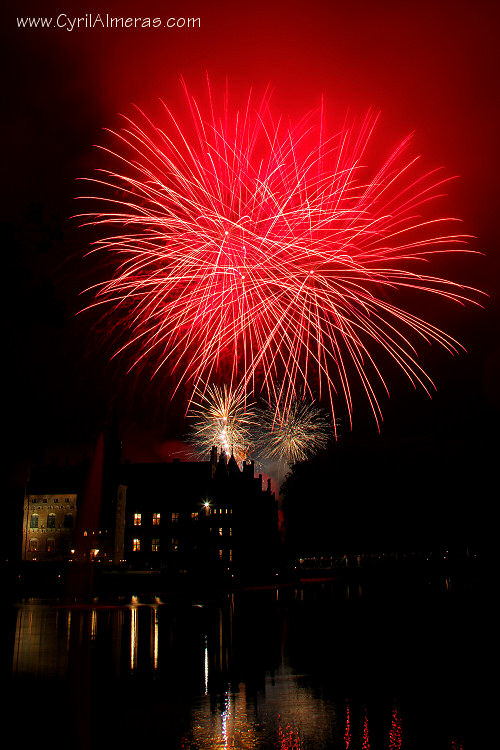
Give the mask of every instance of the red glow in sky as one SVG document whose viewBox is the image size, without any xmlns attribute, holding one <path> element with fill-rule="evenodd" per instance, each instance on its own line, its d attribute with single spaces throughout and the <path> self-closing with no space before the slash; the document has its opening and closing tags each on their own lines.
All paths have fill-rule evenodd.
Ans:
<svg viewBox="0 0 500 750">
<path fill-rule="evenodd" d="M 461 315 L 462 325 L 448 319 L 445 326 L 470 350 L 470 371 L 465 357 L 452 365 L 458 394 L 445 396 L 446 424 L 453 425 L 455 403 L 460 399 L 460 426 L 466 413 L 477 431 L 478 408 L 499 407 L 500 358 L 499 329 L 495 296 L 499 278 L 496 206 L 498 202 L 500 48 L 497 40 L 499 5 L 488 0 L 475 2 L 367 0 L 232 3 L 224 2 L 168 3 L 169 16 L 200 16 L 199 30 L 115 30 L 111 31 L 19 30 L 16 25 L 17 15 L 53 15 L 59 13 L 108 12 L 117 16 L 165 14 L 165 3 L 154 0 L 141 4 L 109 0 L 104 8 L 85 8 L 71 0 L 62 7 L 53 0 L 42 3 L 28 0 L 1 8 L 5 79 L 2 137 L 6 144 L 4 192 L 1 209 L 9 233 L 6 302 L 8 312 L 6 386 L 17 409 L 8 426 L 10 452 L 26 454 L 26 444 L 39 445 L 40 440 L 65 446 L 77 422 L 85 436 L 91 433 L 117 390 L 137 418 L 151 418 L 152 408 L 138 397 L 131 399 L 121 372 L 114 382 L 103 360 L 96 366 L 96 353 L 87 351 L 88 322 L 72 317 L 80 303 L 77 292 L 86 285 L 80 260 L 84 239 L 66 220 L 74 212 L 75 176 L 88 174 L 100 158 L 91 145 L 103 141 L 102 126 L 121 127 L 116 112 L 130 112 L 131 101 L 148 111 L 161 96 L 177 113 L 182 101 L 178 77 L 182 74 L 197 97 L 202 94 L 205 70 L 221 85 L 228 75 L 232 92 L 240 99 L 252 84 L 259 93 L 271 82 L 273 111 L 287 114 L 293 123 L 324 99 L 326 123 L 340 122 L 347 110 L 354 119 L 370 109 L 380 113 L 380 156 L 414 130 L 416 153 L 425 153 L 425 168 L 443 165 L 460 178 L 450 186 L 452 212 L 464 219 L 464 232 L 478 237 L 471 246 L 487 254 L 477 262 L 458 261 L 456 277 L 493 295 L 484 317 Z M 20 367 L 28 351 L 32 362 L 52 362 L 48 367 Z M 442 388 L 442 372 L 430 368 Z M 439 276 L 449 272 L 437 262 Z"/>
<path fill-rule="evenodd" d="M 132 366 L 152 361 L 155 374 L 165 370 L 179 384 L 187 382 L 193 390 L 212 379 L 226 379 L 248 394 L 262 391 L 286 414 L 299 391 L 312 399 L 325 397 L 334 415 L 341 397 L 351 418 L 353 410 L 352 379 L 359 379 L 378 425 L 382 416 L 377 389 L 389 390 L 379 352 L 394 360 L 412 384 L 427 391 L 434 386 L 418 358 L 418 341 L 435 342 L 454 353 L 460 345 L 433 323 L 405 309 L 397 292 L 418 291 L 461 303 L 474 299 L 474 290 L 431 274 L 433 257 L 467 252 L 467 237 L 451 215 L 436 213 L 435 205 L 443 196 L 449 180 L 439 169 L 423 170 L 406 137 L 382 158 L 372 154 L 377 117 L 369 113 L 359 122 L 345 121 L 342 127 L 330 133 L 321 108 L 286 126 L 274 114 L 267 94 L 257 99 L 250 91 L 239 106 L 233 104 L 230 85 L 221 91 L 207 79 L 205 97 L 199 100 L 186 86 L 187 115 L 174 113 L 168 103 L 154 119 L 141 112 L 125 120 L 104 150 L 103 168 L 81 189 L 91 208 L 80 216 L 100 229 L 103 236 L 92 248 L 114 266 L 111 278 L 93 288 L 97 305 L 112 309 L 109 328 L 111 338 L 121 331 L 114 351 L 127 351 Z"/>
</svg>

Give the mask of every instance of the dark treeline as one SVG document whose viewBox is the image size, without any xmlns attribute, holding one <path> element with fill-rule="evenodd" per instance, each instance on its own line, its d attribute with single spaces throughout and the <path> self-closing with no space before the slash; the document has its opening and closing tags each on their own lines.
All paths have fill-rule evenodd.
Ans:
<svg viewBox="0 0 500 750">
<path fill-rule="evenodd" d="M 427 551 L 450 549 L 487 552 L 490 548 L 493 513 L 498 491 L 498 478 L 496 471 L 498 447 L 488 442 L 415 438 L 395 440 L 380 438 L 361 442 L 348 438 L 303 462 L 296 464 L 286 478 L 281 490 L 289 545 L 299 554 L 334 554 Z"/>
</svg>

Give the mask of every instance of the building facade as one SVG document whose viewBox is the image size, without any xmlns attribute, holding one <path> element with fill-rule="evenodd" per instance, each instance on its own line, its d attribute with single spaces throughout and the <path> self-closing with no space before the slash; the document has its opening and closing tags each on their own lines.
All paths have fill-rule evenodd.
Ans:
<svg viewBox="0 0 500 750">
<path fill-rule="evenodd" d="M 83 463 L 78 466 L 63 466 L 51 465 L 33 470 L 26 488 L 24 502 L 23 525 L 22 559 L 34 561 L 61 561 L 69 559 L 75 543 L 75 535 L 78 507 L 81 502 L 84 480 L 88 465 Z"/>
<path fill-rule="evenodd" d="M 233 456 L 228 460 L 224 453 L 217 455 L 217 449 L 213 448 L 209 462 L 175 462 L 163 464 L 137 464 L 124 467 L 116 516 L 120 519 L 120 532 L 116 534 L 115 563 L 125 563 L 135 569 L 169 570 L 175 572 L 213 571 L 218 572 L 269 566 L 278 543 L 277 504 L 269 482 L 263 489 L 262 476 L 254 477 L 254 462 L 244 462 L 241 470 Z"/>
<path fill-rule="evenodd" d="M 102 563 L 135 570 L 160 570 L 177 574 L 190 573 L 198 575 L 236 572 L 270 567 L 279 544 L 277 505 L 269 480 L 264 488 L 262 474 L 255 478 L 253 462 L 244 462 L 241 468 L 233 457 L 228 458 L 214 447 L 208 461 L 175 461 L 160 463 L 121 463 L 110 470 L 104 462 L 95 462 L 77 467 L 46 467 L 33 471 L 27 486 L 24 505 L 23 544 L 23 561 L 65 561 L 89 556 Z M 99 470 L 105 479 L 99 480 Z"/>
</svg>

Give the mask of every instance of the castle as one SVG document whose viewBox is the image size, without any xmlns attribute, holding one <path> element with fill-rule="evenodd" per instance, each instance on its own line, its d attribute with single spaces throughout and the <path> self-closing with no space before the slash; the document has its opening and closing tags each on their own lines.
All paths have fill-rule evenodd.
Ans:
<svg viewBox="0 0 500 750">
<path fill-rule="evenodd" d="M 207 461 L 173 461 L 157 463 L 122 463 L 115 444 L 100 438 L 93 459 L 74 466 L 55 464 L 33 468 L 26 488 L 24 504 L 22 560 L 27 561 L 68 563 L 75 560 L 89 559 L 102 565 L 137 570 L 158 570 L 178 573 L 225 572 L 264 569 L 272 564 L 278 545 L 278 523 L 277 504 L 269 479 L 265 488 L 261 474 L 256 478 L 253 462 L 243 462 L 241 469 L 235 458 L 213 448 Z"/>
</svg>

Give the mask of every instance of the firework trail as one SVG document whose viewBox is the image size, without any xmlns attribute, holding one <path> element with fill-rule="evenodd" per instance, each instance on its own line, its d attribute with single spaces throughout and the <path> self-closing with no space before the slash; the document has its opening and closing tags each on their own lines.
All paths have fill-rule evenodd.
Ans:
<svg viewBox="0 0 500 750">
<path fill-rule="evenodd" d="M 212 446 L 216 446 L 228 456 L 233 454 L 238 462 L 244 460 L 250 455 L 253 443 L 253 430 L 256 426 L 257 416 L 255 408 L 247 399 L 244 392 L 232 389 L 226 385 L 222 387 L 211 385 L 195 391 L 191 403 L 188 415 L 192 420 L 192 425 L 187 439 L 193 444 L 200 455 L 205 456 L 210 452 Z"/>
<path fill-rule="evenodd" d="M 134 120 L 125 116 L 123 128 L 111 134 L 112 146 L 104 149 L 114 168 L 102 169 L 92 180 L 92 211 L 80 215 L 102 228 L 104 236 L 91 247 L 114 266 L 109 280 L 92 288 L 95 298 L 90 307 L 104 305 L 112 319 L 120 322 L 115 354 L 129 350 L 134 367 L 148 361 L 156 373 L 164 368 L 178 385 L 187 381 L 192 394 L 206 382 L 231 382 L 247 394 L 258 392 L 280 404 L 285 414 L 299 392 L 330 403 L 332 414 L 341 394 L 351 421 L 353 405 L 353 381 L 360 382 L 378 424 L 381 417 L 378 391 L 388 389 L 382 370 L 391 358 L 412 382 L 428 391 L 435 386 L 420 364 L 416 348 L 417 342 L 437 343 L 452 353 L 461 346 L 450 335 L 404 308 L 405 295 L 414 290 L 462 303 L 474 300 L 476 290 L 421 272 L 435 253 L 467 252 L 467 237 L 457 231 L 456 219 L 435 214 L 434 207 L 448 179 L 439 171 L 424 172 L 409 151 L 411 138 L 406 138 L 380 163 L 366 167 L 377 117 L 370 112 L 360 124 L 347 124 L 335 136 L 326 136 L 322 108 L 293 126 L 272 118 L 267 94 L 259 101 L 250 93 L 243 107 L 231 108 L 227 89 L 220 107 L 208 83 L 205 107 L 184 87 L 189 114 L 181 123 L 166 105 L 157 123 L 138 110 Z"/>
</svg>

